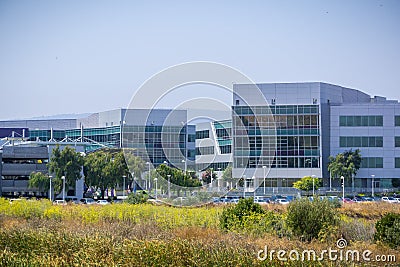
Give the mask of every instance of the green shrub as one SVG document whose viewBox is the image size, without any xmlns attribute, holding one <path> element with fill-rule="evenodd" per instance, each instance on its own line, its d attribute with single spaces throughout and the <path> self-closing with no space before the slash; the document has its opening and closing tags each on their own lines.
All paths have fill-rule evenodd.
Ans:
<svg viewBox="0 0 400 267">
<path fill-rule="evenodd" d="M 396 248 L 400 246 L 400 214 L 392 213 L 388 213 L 378 221 L 377 222 L 375 226 L 376 230 L 374 237 L 375 241 L 380 241 L 386 244 L 392 248 Z"/>
<path fill-rule="evenodd" d="M 317 238 L 321 230 L 325 229 L 327 227 L 335 226 L 338 222 L 338 218 L 336 208 L 335 210 L 334 204 L 327 200 L 321 200 L 317 197 L 313 202 L 308 199 L 304 198 L 303 199 L 297 200 L 289 204 L 287 211 L 287 225 L 291 228 L 293 233 L 301 238 L 309 241 L 314 238 Z"/>
<path fill-rule="evenodd" d="M 236 231 L 242 231 L 257 234 L 270 231 L 275 229 L 274 225 L 278 220 L 272 211 L 266 211 L 257 203 L 253 203 L 252 197 L 247 199 L 241 199 L 238 204 L 229 207 L 224 209 L 220 217 L 220 226 L 223 230 Z"/>
<path fill-rule="evenodd" d="M 143 191 L 139 191 L 135 193 L 133 192 L 129 194 L 127 199 L 127 203 L 132 204 L 137 204 L 146 203 L 149 197 L 147 193 Z"/>
</svg>

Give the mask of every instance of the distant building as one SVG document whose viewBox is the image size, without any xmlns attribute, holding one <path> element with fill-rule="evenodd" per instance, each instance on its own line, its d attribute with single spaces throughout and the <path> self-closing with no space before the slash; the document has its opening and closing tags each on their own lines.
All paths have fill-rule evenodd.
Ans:
<svg viewBox="0 0 400 267">
<path fill-rule="evenodd" d="M 257 84 L 260 90 L 270 104 L 269 108 L 275 118 L 276 134 L 276 155 L 272 163 L 266 186 L 270 187 L 291 187 L 294 182 L 304 176 L 314 175 L 323 179 L 323 186 L 329 187 L 330 180 L 327 168 L 330 155 L 334 156 L 339 153 L 351 149 L 360 149 L 363 158 L 360 170 L 355 178 L 355 186 L 360 190 L 371 190 L 372 175 L 375 175 L 375 188 L 391 188 L 391 180 L 400 178 L 400 104 L 394 100 L 388 100 L 383 97 L 372 97 L 360 91 L 331 84 L 315 82 L 316 83 L 285 83 Z M 256 178 L 263 178 L 263 166 L 268 164 L 269 158 L 262 158 L 260 149 L 265 141 L 269 141 L 273 132 L 269 131 L 266 107 L 254 106 L 244 104 L 242 99 L 234 95 L 233 118 L 233 159 L 234 173 L 239 173 L 244 168 L 248 168 L 244 173 L 254 174 Z M 234 84 L 234 92 L 246 98 L 251 98 L 253 87 L 245 84 Z M 249 151 L 244 151 L 239 144 L 243 143 L 245 136 L 249 139 Z M 241 135 L 239 123 L 244 125 L 247 134 Z M 335 186 L 340 182 L 335 180 Z"/>
<path fill-rule="evenodd" d="M 323 179 L 324 188 L 340 186 L 340 181 L 331 179 L 327 169 L 329 157 L 350 149 L 360 149 L 363 160 L 354 184 L 358 191 L 370 191 L 373 186 L 377 191 L 392 187 L 392 179 L 400 179 L 400 103 L 396 100 L 388 100 L 383 97 L 372 97 L 365 93 L 357 90 L 320 82 L 309 83 L 269 83 L 253 85 L 241 84 L 233 84 L 233 102 L 231 119 L 198 123 L 194 125 L 188 125 L 188 110 L 156 109 L 152 110 L 134 109 L 117 109 L 68 118 L 46 118 L 23 120 L 0 121 L 0 147 L 3 147 L 2 165 L 3 194 L 18 184 L 27 183 L 12 180 L 24 180 L 29 172 L 44 167 L 35 162 L 30 166 L 21 165 L 20 172 L 10 163 L 12 156 L 4 144 L 10 145 L 18 138 L 35 143 L 38 147 L 57 142 L 75 144 L 81 144 L 81 152 L 90 152 L 102 147 L 131 148 L 144 160 L 157 166 L 166 162 L 171 166 L 200 172 L 210 168 L 218 172 L 219 178 L 228 165 L 233 167 L 233 178 L 246 178 L 246 187 L 266 187 L 268 193 L 277 193 L 274 189 L 292 187 L 293 183 L 303 177 L 313 175 Z M 27 160 L 43 160 L 44 152 L 37 152 L 33 158 L 20 157 L 21 162 Z M 260 96 L 264 96 L 266 101 L 257 101 Z M 44 158 L 49 159 L 50 151 Z M 258 96 L 254 90 L 261 92 Z"/>
</svg>

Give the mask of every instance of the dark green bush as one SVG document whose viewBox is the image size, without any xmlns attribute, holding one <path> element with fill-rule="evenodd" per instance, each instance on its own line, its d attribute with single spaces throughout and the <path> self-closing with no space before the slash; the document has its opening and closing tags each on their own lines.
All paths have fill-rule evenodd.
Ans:
<svg viewBox="0 0 400 267">
<path fill-rule="evenodd" d="M 392 248 L 395 248 L 400 247 L 400 214 L 392 213 L 388 213 L 379 220 L 375 225 L 376 231 L 374 238 L 376 241 L 380 241 L 386 244 Z"/>
<path fill-rule="evenodd" d="M 126 202 L 130 204 L 137 204 L 146 203 L 149 197 L 147 193 L 143 191 L 138 191 L 135 193 L 133 192 L 129 194 L 127 199 Z"/>
<path fill-rule="evenodd" d="M 220 224 L 221 228 L 226 230 L 243 229 L 247 225 L 251 225 L 250 220 L 254 221 L 258 221 L 267 213 L 258 203 L 254 203 L 252 197 L 247 199 L 240 199 L 238 204 L 229 207 L 224 209 L 220 217 Z"/>
<path fill-rule="evenodd" d="M 313 202 L 308 199 L 304 198 L 303 199 L 297 200 L 289 204 L 287 211 L 287 217 L 286 221 L 289 228 L 291 228 L 292 232 L 303 239 L 309 241 L 314 238 L 317 238 L 321 230 L 330 227 L 337 225 L 338 221 L 337 211 L 335 208 L 333 203 L 325 199 L 321 200 L 317 197 Z"/>
</svg>

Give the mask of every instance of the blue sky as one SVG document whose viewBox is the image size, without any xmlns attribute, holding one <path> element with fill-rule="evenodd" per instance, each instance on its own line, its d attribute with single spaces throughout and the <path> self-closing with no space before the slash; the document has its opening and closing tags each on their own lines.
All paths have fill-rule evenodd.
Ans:
<svg viewBox="0 0 400 267">
<path fill-rule="evenodd" d="M 373 95 L 382 95 L 392 99 L 400 99 L 400 1 L 374 1 L 370 0 L 354 1 L 137 1 L 14 1 L 0 0 L 0 90 L 1 94 L 0 119 L 9 119 L 58 114 L 94 112 L 126 106 L 137 88 L 151 76 L 169 66 L 190 61 L 212 61 L 226 64 L 239 70 L 257 82 L 280 82 L 323 81 L 362 90 Z M 230 97 L 221 95 L 224 101 L 230 101 Z M 164 101 L 166 108 L 169 101 Z"/>
</svg>

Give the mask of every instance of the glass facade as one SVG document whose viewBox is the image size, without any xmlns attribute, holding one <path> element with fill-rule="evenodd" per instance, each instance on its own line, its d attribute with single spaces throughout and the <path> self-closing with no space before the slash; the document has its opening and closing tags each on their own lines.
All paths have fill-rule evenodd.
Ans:
<svg viewBox="0 0 400 267">
<path fill-rule="evenodd" d="M 30 130 L 29 133 L 29 141 L 38 141 L 36 140 L 45 141 L 49 141 L 51 138 L 51 130 Z M 60 141 L 64 139 L 66 135 L 65 131 L 63 130 L 53 130 L 53 139 L 57 141 Z"/>
<path fill-rule="evenodd" d="M 138 156 L 151 161 L 153 165 L 158 166 L 166 161 L 170 164 L 180 168 L 182 164 L 181 162 L 185 155 L 186 147 L 187 143 L 185 142 L 186 138 L 186 127 L 174 126 L 128 126 L 124 125 L 124 147 L 134 149 L 134 153 Z M 188 150 L 188 157 L 190 160 L 194 160 L 194 151 Z"/>
<path fill-rule="evenodd" d="M 83 128 L 83 137 L 106 146 L 111 147 L 120 147 L 120 135 L 121 131 L 120 126 L 115 126 L 111 127 L 88 128 Z M 66 137 L 73 139 L 78 139 L 81 135 L 81 129 L 73 129 L 67 130 L 65 132 Z M 101 147 L 95 145 L 91 148 L 95 149 Z"/>
<path fill-rule="evenodd" d="M 400 136 L 396 136 L 395 139 L 395 147 L 400 147 Z"/>
<path fill-rule="evenodd" d="M 319 105 L 285 105 L 283 106 L 271 106 L 270 108 L 261 106 L 250 107 L 246 106 L 234 106 L 233 124 L 234 148 L 234 168 L 259 168 L 263 166 L 270 166 L 273 168 L 318 168 L 320 163 L 320 146 L 319 135 L 320 131 L 319 120 Z M 276 157 L 270 153 L 276 151 Z"/>
<path fill-rule="evenodd" d="M 400 126 L 400 116 L 395 116 L 395 126 Z"/>
<path fill-rule="evenodd" d="M 366 127 L 375 126 L 383 126 L 383 116 L 340 116 L 339 120 L 340 124 L 340 126 L 347 127 L 358 127 L 362 126 Z"/>
<path fill-rule="evenodd" d="M 382 136 L 378 137 L 372 137 L 348 136 L 341 136 L 340 139 L 340 147 L 383 147 L 383 138 Z"/>
<path fill-rule="evenodd" d="M 202 139 L 209 138 L 209 130 L 204 130 L 200 131 L 196 131 L 196 139 Z"/>
<path fill-rule="evenodd" d="M 383 158 L 381 157 L 363 157 L 361 163 L 361 168 L 383 168 Z"/>
<path fill-rule="evenodd" d="M 207 169 L 213 169 L 214 171 L 218 171 L 219 169 L 223 171 L 224 170 L 232 163 L 229 162 L 217 162 L 213 163 L 200 163 L 196 164 L 196 168 L 197 167 L 199 171 L 203 171 Z"/>
<path fill-rule="evenodd" d="M 206 147 L 197 147 L 196 150 L 196 155 L 210 155 L 214 154 L 214 146 L 208 146 Z"/>
<path fill-rule="evenodd" d="M 395 158 L 395 168 L 400 168 L 400 158 Z"/>
<path fill-rule="evenodd" d="M 231 135 L 232 131 L 232 121 L 230 120 L 225 120 L 227 121 L 223 121 L 213 122 L 217 137 L 217 141 L 220 151 L 221 154 L 227 154 L 232 153 L 232 139 Z"/>
</svg>

